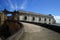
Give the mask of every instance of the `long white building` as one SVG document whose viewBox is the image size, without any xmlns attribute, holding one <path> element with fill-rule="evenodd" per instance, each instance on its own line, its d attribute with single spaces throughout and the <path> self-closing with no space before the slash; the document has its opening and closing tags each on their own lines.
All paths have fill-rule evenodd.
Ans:
<svg viewBox="0 0 60 40">
<path fill-rule="evenodd" d="M 49 24 L 54 24 L 55 22 L 55 20 L 53 16 L 51 15 L 47 15 L 39 14 L 32 12 L 23 11 L 19 11 L 19 20 L 32 22 L 44 23 Z"/>
<path fill-rule="evenodd" d="M 32 22 L 44 23 L 49 24 L 54 24 L 55 23 L 55 19 L 54 18 L 51 14 L 49 15 L 45 15 L 32 12 L 22 11 L 21 10 L 16 12 L 17 11 L 11 12 L 10 12 L 6 10 L 3 11 L 5 12 L 0 13 L 0 20 L 4 19 L 5 21 L 6 18 L 9 19 L 19 20 Z M 8 14 L 13 14 L 10 16 L 8 16 Z M 1 24 L 1 20 L 0 22 Z M 4 15 L 1 15 L 2 14 Z M 3 17 L 2 18 L 2 16 L 3 16 Z"/>
</svg>

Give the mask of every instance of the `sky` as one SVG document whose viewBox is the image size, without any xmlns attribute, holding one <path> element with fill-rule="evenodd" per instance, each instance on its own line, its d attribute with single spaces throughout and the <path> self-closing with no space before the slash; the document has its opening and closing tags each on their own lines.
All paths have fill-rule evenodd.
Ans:
<svg viewBox="0 0 60 40">
<path fill-rule="evenodd" d="M 5 9 L 5 8 L 10 11 L 18 10 L 22 10 L 26 11 L 35 12 L 38 14 L 47 14 L 45 15 L 52 14 L 53 15 L 57 23 L 60 23 L 60 0 L 0 0 L 0 11 Z"/>
</svg>

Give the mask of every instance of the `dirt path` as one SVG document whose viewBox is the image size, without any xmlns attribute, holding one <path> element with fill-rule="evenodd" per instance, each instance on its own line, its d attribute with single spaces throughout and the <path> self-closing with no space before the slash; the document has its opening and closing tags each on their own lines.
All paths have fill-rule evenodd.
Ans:
<svg viewBox="0 0 60 40">
<path fill-rule="evenodd" d="M 44 28 L 43 27 L 32 24 L 27 23 L 23 23 L 25 31 L 25 32 L 22 38 L 20 39 L 23 40 L 60 40 L 60 34 L 48 29 Z"/>
<path fill-rule="evenodd" d="M 23 36 L 21 37 L 19 36 L 21 35 L 20 32 L 21 34 L 20 30 L 17 34 L 16 32 L 16 37 L 15 35 L 11 38 L 8 39 L 11 40 L 60 40 L 60 33 L 55 32 L 49 29 L 43 28 L 45 27 L 38 26 L 33 24 L 25 23 L 22 22 L 22 23 L 24 27 L 24 29 L 23 27 L 24 31 L 22 31 Z M 24 34 L 23 35 L 23 33 L 24 33 Z M 0 38 L 0 40 L 1 40 L 1 39 Z"/>
</svg>

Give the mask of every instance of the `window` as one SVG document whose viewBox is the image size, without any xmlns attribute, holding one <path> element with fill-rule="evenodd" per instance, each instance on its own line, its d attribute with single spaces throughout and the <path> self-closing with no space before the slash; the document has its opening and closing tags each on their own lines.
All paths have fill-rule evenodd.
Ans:
<svg viewBox="0 0 60 40">
<path fill-rule="evenodd" d="M 49 20 L 50 22 L 50 17 Z"/>
<path fill-rule="evenodd" d="M 39 18 L 39 21 L 41 21 L 41 18 Z"/>
<path fill-rule="evenodd" d="M 33 21 L 36 19 L 33 17 L 32 20 Z"/>
<path fill-rule="evenodd" d="M 43 20 L 46 21 L 46 18 Z"/>
<path fill-rule="evenodd" d="M 12 14 L 10 13 L 7 14 L 7 19 L 12 20 L 13 18 L 12 19 Z"/>
<path fill-rule="evenodd" d="M 7 16 L 12 16 L 12 14 L 7 14 Z"/>
<path fill-rule="evenodd" d="M 26 17 L 25 15 L 24 20 L 27 20 L 27 16 Z"/>
</svg>

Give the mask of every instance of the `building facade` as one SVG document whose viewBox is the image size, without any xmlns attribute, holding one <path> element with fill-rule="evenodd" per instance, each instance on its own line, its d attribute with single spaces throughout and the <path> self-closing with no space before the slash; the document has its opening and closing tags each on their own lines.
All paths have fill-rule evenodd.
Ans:
<svg viewBox="0 0 60 40">
<path fill-rule="evenodd" d="M 49 24 L 54 24 L 55 22 L 55 20 L 53 16 L 51 15 L 47 15 L 39 14 L 31 12 L 21 11 L 19 11 L 19 20 L 27 21 L 32 22 L 44 23 Z"/>
<path fill-rule="evenodd" d="M 54 24 L 56 22 L 53 16 L 51 15 L 47 15 L 39 14 L 32 12 L 22 11 L 18 11 L 10 12 L 5 9 L 3 12 L 0 12 L 0 24 L 4 23 L 2 22 L 8 19 L 11 20 L 19 20 L 32 22 L 44 23 L 49 24 Z M 13 14 L 10 16 L 8 16 L 8 14 Z"/>
<path fill-rule="evenodd" d="M 7 18 L 7 16 L 2 12 L 0 12 L 0 25 L 4 23 L 4 22 Z"/>
</svg>

